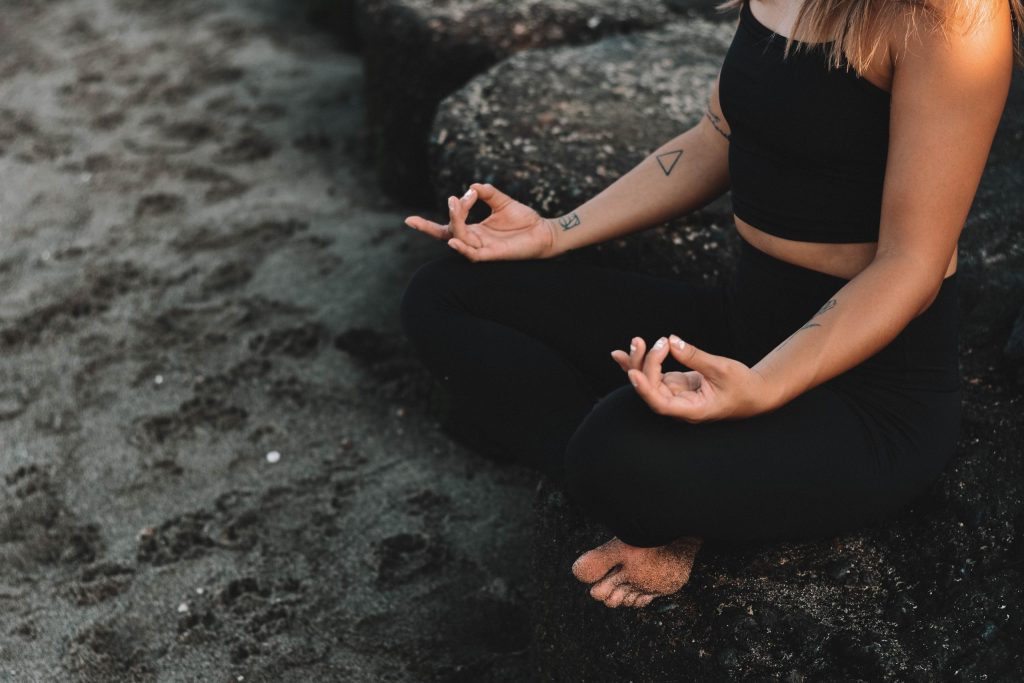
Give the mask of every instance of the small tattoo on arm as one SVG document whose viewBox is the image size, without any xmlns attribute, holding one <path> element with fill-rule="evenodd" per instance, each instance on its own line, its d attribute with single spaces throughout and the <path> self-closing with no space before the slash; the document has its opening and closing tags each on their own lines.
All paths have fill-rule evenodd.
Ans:
<svg viewBox="0 0 1024 683">
<path fill-rule="evenodd" d="M 827 311 L 833 308 L 837 303 L 835 299 L 831 299 L 820 307 L 818 311 L 812 316 L 812 320 Z M 808 322 L 796 331 L 798 331 L 812 327 L 817 327 L 821 325 L 818 323 Z"/>
<path fill-rule="evenodd" d="M 675 150 L 658 154 L 656 158 L 661 168 L 666 176 L 670 175 L 675 166 L 683 153 L 683 150 Z"/>
<path fill-rule="evenodd" d="M 712 112 L 709 105 L 706 110 L 706 115 L 709 119 L 714 127 L 721 135 L 727 139 L 730 139 L 730 134 L 724 131 L 720 125 L 721 118 Z"/>
<path fill-rule="evenodd" d="M 580 225 L 581 221 L 577 213 L 573 212 L 572 214 L 563 217 L 557 220 L 564 231 Z"/>
<path fill-rule="evenodd" d="M 836 303 L 837 303 L 835 299 L 831 299 L 823 305 L 812 317 L 812 319 L 835 307 Z M 798 329 L 797 332 L 809 328 L 822 326 L 818 323 L 808 322 Z M 782 342 L 776 348 L 780 348 L 788 342 L 795 334 L 795 332 Z"/>
</svg>

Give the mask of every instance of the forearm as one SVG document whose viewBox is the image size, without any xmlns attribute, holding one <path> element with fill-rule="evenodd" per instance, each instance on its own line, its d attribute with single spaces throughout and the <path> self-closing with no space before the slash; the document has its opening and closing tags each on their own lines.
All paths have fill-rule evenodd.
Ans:
<svg viewBox="0 0 1024 683">
<path fill-rule="evenodd" d="M 878 258 L 840 289 L 809 321 L 751 368 L 764 378 L 771 395 L 765 398 L 769 410 L 779 407 L 806 391 L 850 369 L 875 354 L 895 338 L 911 320 L 928 307 L 941 285 L 941 275 L 936 277 L 935 270 L 905 257 Z"/>
<path fill-rule="evenodd" d="M 636 166 L 598 194 L 573 211 L 553 219 L 555 238 L 554 255 L 648 228 L 700 208 L 724 193 L 729 187 L 728 162 L 728 143 L 714 130 L 706 116 L 701 123 L 669 141 L 650 154 Z"/>
</svg>

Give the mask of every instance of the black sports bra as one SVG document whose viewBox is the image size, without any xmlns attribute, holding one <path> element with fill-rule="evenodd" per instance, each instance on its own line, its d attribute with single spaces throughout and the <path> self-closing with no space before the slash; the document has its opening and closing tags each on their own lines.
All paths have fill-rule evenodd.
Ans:
<svg viewBox="0 0 1024 683">
<path fill-rule="evenodd" d="M 829 68 L 824 57 L 830 42 L 809 44 L 806 52 L 795 52 L 796 40 L 785 62 L 782 58 L 786 39 L 755 19 L 748 0 L 744 0 L 737 29 L 723 62 L 719 82 L 719 104 L 730 128 L 729 163 L 733 209 L 737 217 L 761 230 L 786 239 L 829 243 L 872 242 L 878 239 L 883 183 L 888 146 L 890 94 L 850 70 Z"/>
</svg>

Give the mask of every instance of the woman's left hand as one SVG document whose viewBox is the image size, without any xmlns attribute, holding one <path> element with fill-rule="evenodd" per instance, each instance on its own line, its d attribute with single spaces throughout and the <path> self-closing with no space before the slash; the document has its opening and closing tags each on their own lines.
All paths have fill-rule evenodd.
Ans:
<svg viewBox="0 0 1024 683">
<path fill-rule="evenodd" d="M 611 355 L 627 374 L 637 392 L 654 412 L 693 423 L 716 420 L 742 418 L 772 410 L 772 393 L 765 379 L 745 364 L 730 358 L 709 354 L 683 341 L 675 335 L 659 338 L 648 353 L 644 354 L 644 341 L 638 337 L 632 340 L 630 354 L 617 349 Z M 692 369 L 687 372 L 661 372 L 662 365 L 669 352 L 681 364 Z"/>
</svg>

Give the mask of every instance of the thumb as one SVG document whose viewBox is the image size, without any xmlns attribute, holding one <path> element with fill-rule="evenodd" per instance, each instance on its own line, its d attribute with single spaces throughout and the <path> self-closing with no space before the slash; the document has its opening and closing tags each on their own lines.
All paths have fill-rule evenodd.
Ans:
<svg viewBox="0 0 1024 683">
<path fill-rule="evenodd" d="M 494 210 L 500 209 L 501 207 L 514 200 L 506 194 L 502 192 L 489 183 L 484 184 L 478 183 L 471 183 L 470 188 L 476 190 L 478 196 Z"/>
<path fill-rule="evenodd" d="M 680 363 L 705 375 L 714 375 L 718 367 L 717 356 L 705 352 L 690 344 L 673 334 L 669 337 L 671 354 Z"/>
</svg>

